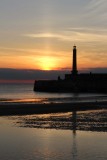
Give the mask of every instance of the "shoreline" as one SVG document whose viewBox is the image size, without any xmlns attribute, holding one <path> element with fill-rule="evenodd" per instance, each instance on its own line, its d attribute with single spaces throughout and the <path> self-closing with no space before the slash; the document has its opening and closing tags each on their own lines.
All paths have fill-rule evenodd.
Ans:
<svg viewBox="0 0 107 160">
<path fill-rule="evenodd" d="M 7 103 L 3 104 L 0 104 L 0 116 L 18 115 L 22 115 L 37 114 L 41 114 L 54 113 L 65 112 L 82 111 L 94 110 L 103 109 L 107 109 L 107 101 L 97 101 L 93 102 L 82 102 L 66 103 L 54 103 L 44 104 L 46 103 L 42 104 L 37 103 L 33 104 L 35 103 L 30 104 L 26 103 L 27 104 L 23 103 L 15 104 L 16 103 L 12 104 Z"/>
</svg>

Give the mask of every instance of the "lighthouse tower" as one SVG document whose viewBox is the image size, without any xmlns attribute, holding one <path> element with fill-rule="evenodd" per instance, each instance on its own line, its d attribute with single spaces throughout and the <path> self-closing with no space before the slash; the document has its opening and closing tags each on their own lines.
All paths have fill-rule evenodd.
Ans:
<svg viewBox="0 0 107 160">
<path fill-rule="evenodd" d="M 77 50 L 75 44 L 73 47 L 73 60 L 72 71 L 72 75 L 77 75 L 78 71 L 77 70 L 77 57 L 76 53 L 77 55 Z"/>
</svg>

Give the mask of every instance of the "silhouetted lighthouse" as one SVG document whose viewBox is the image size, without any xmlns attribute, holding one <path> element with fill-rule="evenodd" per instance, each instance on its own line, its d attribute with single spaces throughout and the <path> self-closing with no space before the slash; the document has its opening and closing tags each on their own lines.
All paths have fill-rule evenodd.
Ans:
<svg viewBox="0 0 107 160">
<path fill-rule="evenodd" d="M 73 60 L 72 73 L 73 75 L 77 75 L 78 71 L 77 70 L 77 56 L 76 53 L 77 55 L 76 51 L 77 53 L 76 46 L 73 46 Z"/>
</svg>

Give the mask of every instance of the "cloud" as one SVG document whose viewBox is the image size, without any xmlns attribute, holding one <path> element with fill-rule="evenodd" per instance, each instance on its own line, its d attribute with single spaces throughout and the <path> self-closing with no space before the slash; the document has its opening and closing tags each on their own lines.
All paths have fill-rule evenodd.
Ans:
<svg viewBox="0 0 107 160">
<path fill-rule="evenodd" d="M 49 33 L 38 33 L 36 34 L 28 34 L 24 35 L 27 37 L 36 38 L 63 38 L 63 36 L 57 34 Z"/>
<path fill-rule="evenodd" d="M 61 70 L 57 70 L 45 71 L 41 70 L 25 69 L 18 69 L 4 68 L 0 68 L 0 80 L 31 80 L 46 79 L 57 79 L 58 75 L 62 75 L 60 76 L 64 77 L 64 74 L 65 72 Z"/>
<path fill-rule="evenodd" d="M 0 46 L 0 54 L 3 58 L 4 57 L 9 55 L 9 57 L 12 56 L 22 56 L 29 57 L 36 56 L 36 58 L 47 56 L 55 56 L 53 57 L 61 56 L 65 56 L 66 53 L 66 56 L 70 54 L 69 53 L 68 51 L 63 51 L 62 49 L 62 52 L 60 47 L 60 51 L 56 51 L 55 49 L 51 50 L 51 48 L 44 48 L 46 47 L 39 49 L 34 48 L 36 49 L 29 49 L 25 48 L 27 49 L 19 48 L 4 47 Z M 19 54 L 16 54 L 17 53 Z"/>
<path fill-rule="evenodd" d="M 105 0 L 90 0 L 88 7 L 89 8 L 95 10 L 102 10 L 106 7 L 105 4 L 107 4 L 107 1 Z"/>
<path fill-rule="evenodd" d="M 4 50 L 5 52 L 5 50 L 19 52 L 23 52 L 30 53 L 28 52 L 32 53 L 35 53 L 35 49 L 29 49 L 17 48 L 13 48 L 9 47 L 11 48 L 7 47 L 4 47 L 0 46 L 0 50 Z M 40 52 L 41 51 L 36 49 L 36 52 Z"/>
<path fill-rule="evenodd" d="M 68 70 L 66 67 L 64 70 L 64 68 L 57 70 L 46 71 L 40 70 L 24 69 L 18 69 L 4 68 L 0 68 L 0 80 L 31 80 L 46 79 L 57 79 L 59 75 L 60 76 L 61 76 L 62 79 L 64 79 L 64 75 L 67 73 L 68 74 L 72 73 L 71 72 L 68 67 Z M 96 73 L 107 73 L 107 68 L 88 68 L 86 69 L 82 69 L 78 72 L 80 73 L 84 73 L 82 72 L 89 73 L 89 72 Z"/>
<path fill-rule="evenodd" d="M 105 19 L 106 17 L 104 16 L 107 16 L 107 11 L 106 13 L 107 9 L 107 1 L 105 0 L 91 0 L 88 5 L 87 7 L 87 11 L 89 12 L 87 12 L 91 17 L 92 15 L 94 19 L 95 16 L 96 19 L 96 23 L 99 19 L 101 21 Z"/>
<path fill-rule="evenodd" d="M 107 67 L 103 68 L 99 67 L 100 68 L 84 68 L 86 69 L 82 68 L 80 71 L 80 73 L 90 73 L 88 72 L 97 73 L 107 73 Z"/>
<path fill-rule="evenodd" d="M 70 41 L 70 38 L 67 36 L 63 34 L 51 33 L 44 33 L 46 32 L 42 33 L 32 34 L 27 34 L 23 35 L 26 37 L 33 38 L 39 38 L 44 39 L 42 38 L 49 39 L 53 39 L 60 40 L 65 41 L 63 40 Z"/>
<path fill-rule="evenodd" d="M 23 36 L 31 38 L 34 38 L 38 39 L 36 38 L 44 39 L 42 38 L 49 39 L 54 39 L 62 41 L 68 41 L 73 42 L 71 41 L 86 42 L 94 42 L 107 41 L 107 36 L 106 32 L 107 30 L 100 29 L 100 30 L 96 28 L 97 29 L 85 28 L 86 29 L 82 28 L 70 28 L 70 29 L 63 31 L 59 33 L 47 33 L 43 32 L 45 33 L 30 34 L 26 34 Z"/>
<path fill-rule="evenodd" d="M 103 34 L 104 32 L 104 35 L 107 31 L 107 29 L 105 28 L 100 28 L 96 26 L 92 27 L 74 27 L 76 28 L 70 27 L 65 30 L 66 31 L 72 31 L 77 32 L 88 33 L 86 32 L 94 34 L 97 33 L 102 33 Z"/>
</svg>

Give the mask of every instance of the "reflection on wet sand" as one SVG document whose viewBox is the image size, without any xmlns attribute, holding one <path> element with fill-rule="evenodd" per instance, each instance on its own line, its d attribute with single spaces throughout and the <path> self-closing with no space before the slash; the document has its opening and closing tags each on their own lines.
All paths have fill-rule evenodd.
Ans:
<svg viewBox="0 0 107 160">
<path fill-rule="evenodd" d="M 76 130 L 73 130 L 73 136 L 72 149 L 72 156 L 73 160 L 76 160 L 78 155 L 77 147 L 76 136 Z"/>
<path fill-rule="evenodd" d="M 77 114 L 75 110 L 73 113 L 72 111 L 72 120 L 73 118 L 72 123 L 72 129 L 75 136 L 76 133 L 77 121 Z"/>
<path fill-rule="evenodd" d="M 60 129 L 69 130 L 73 130 L 73 133 L 76 134 L 76 130 L 95 131 L 107 131 L 107 110 L 97 110 L 93 111 L 83 111 L 79 112 L 73 111 L 75 112 L 61 113 L 45 114 L 35 115 L 17 116 L 12 116 L 8 118 L 10 119 L 14 119 L 15 121 L 15 125 L 20 126 L 18 127 L 42 128 L 47 129 L 45 128 L 54 129 Z"/>
<path fill-rule="evenodd" d="M 33 131 L 35 137 L 39 134 L 36 133 L 40 131 L 41 134 L 46 136 L 44 142 L 46 143 L 46 147 L 48 142 L 52 142 L 52 136 L 53 138 L 55 136 L 54 143 L 52 143 L 52 147 L 56 150 L 54 151 L 49 145 L 49 148 L 44 148 L 44 153 L 43 151 L 41 152 L 35 151 L 36 155 L 47 157 L 53 156 L 52 158 L 58 155 L 65 158 L 61 158 L 66 160 L 64 153 L 67 152 L 66 157 L 67 155 L 69 160 L 70 158 L 74 160 L 81 159 L 92 159 L 93 152 L 96 158 L 97 157 L 96 159 L 101 159 L 101 154 L 104 159 L 106 157 L 104 144 L 105 144 L 106 147 L 106 143 L 105 138 L 100 139 L 100 141 L 99 142 L 99 137 L 103 134 L 104 138 L 104 133 L 97 133 L 98 134 L 91 132 L 78 132 L 78 130 L 88 131 L 107 132 L 107 110 L 96 110 L 94 111 L 83 111 L 79 112 L 73 111 L 75 112 L 62 113 L 44 114 L 40 114 L 21 116 L 9 116 L 8 119 L 9 120 L 16 126 L 14 127 L 19 127 L 19 130 L 24 128 L 25 126 L 30 132 L 31 133 Z M 58 146 L 62 147 L 64 152 L 61 153 L 61 149 L 58 153 L 58 149 L 57 147 L 59 142 L 63 142 L 63 140 L 67 142 L 65 144 L 65 142 Z M 59 140 L 56 140 L 56 136 L 54 134 L 55 133 L 57 133 L 58 139 Z M 95 139 L 97 138 L 96 143 L 97 143 L 96 145 L 92 139 L 96 140 Z M 87 145 L 85 141 L 87 137 L 88 145 Z M 69 130 L 66 132 L 67 131 L 62 132 L 61 129 L 65 130 Z M 68 137 L 68 133 L 70 133 L 70 140 Z M 56 142 L 58 144 L 54 146 L 54 148 L 53 146 Z M 55 129 L 59 130 L 58 133 Z M 37 138 L 33 138 L 34 142 L 34 139 L 37 140 Z M 81 154 L 85 152 L 85 155 Z M 60 138 L 60 135 L 64 135 L 62 136 Z M 69 148 L 66 150 L 67 146 Z M 37 129 L 35 131 L 34 127 L 35 128 Z M 37 142 L 33 144 L 38 143 Z M 85 158 L 82 157 L 86 156 L 85 157 Z M 87 157 L 91 156 L 90 157 L 90 158 Z M 71 130 L 70 132 L 68 131 Z M 96 137 L 94 136 L 97 135 Z"/>
</svg>

